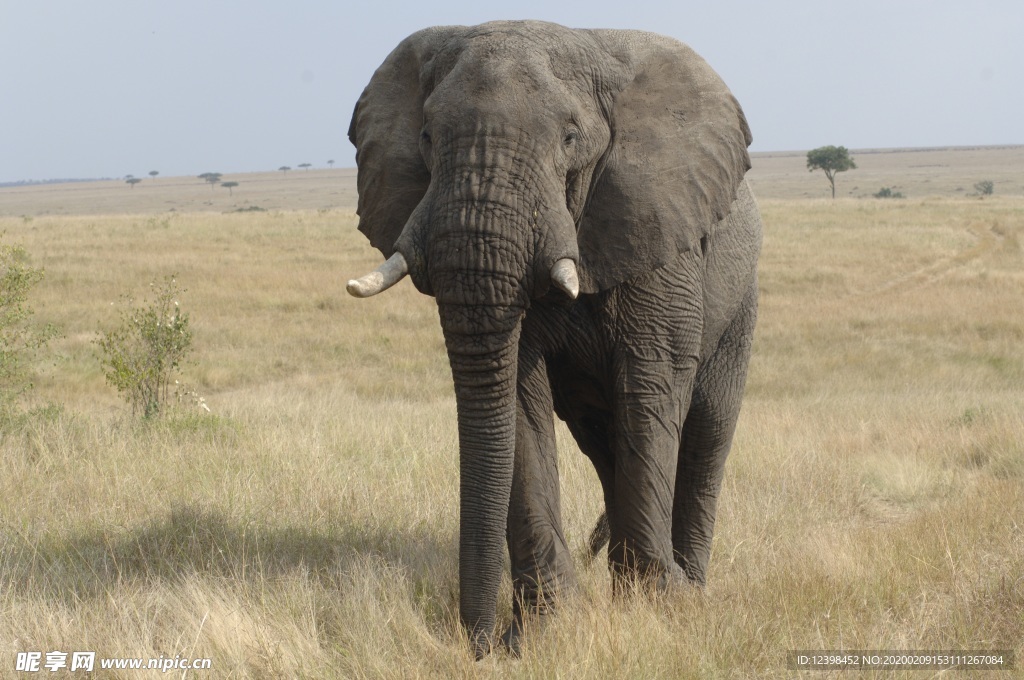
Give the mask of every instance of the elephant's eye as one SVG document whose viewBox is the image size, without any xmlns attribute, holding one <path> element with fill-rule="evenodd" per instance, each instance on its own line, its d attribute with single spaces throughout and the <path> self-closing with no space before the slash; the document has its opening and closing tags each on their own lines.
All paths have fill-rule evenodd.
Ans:
<svg viewBox="0 0 1024 680">
<path fill-rule="evenodd" d="M 421 134 L 421 139 L 424 143 L 429 144 L 431 143 L 431 137 L 429 133 L 425 129 Z"/>
<path fill-rule="evenodd" d="M 566 133 L 564 137 L 563 142 L 566 146 L 571 146 L 578 140 L 579 134 L 577 130 L 571 130 Z"/>
</svg>

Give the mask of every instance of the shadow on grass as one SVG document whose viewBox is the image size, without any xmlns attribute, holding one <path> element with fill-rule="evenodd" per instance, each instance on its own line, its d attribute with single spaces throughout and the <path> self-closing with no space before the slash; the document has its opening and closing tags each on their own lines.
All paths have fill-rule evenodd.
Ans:
<svg viewBox="0 0 1024 680">
<path fill-rule="evenodd" d="M 15 591 L 70 602 L 101 596 L 126 585 L 159 582 L 175 583 L 195 574 L 227 579 L 243 584 L 257 584 L 300 572 L 330 588 L 342 576 L 375 560 L 402 571 L 413 584 L 438 578 L 437 565 L 447 560 L 455 561 L 455 538 L 447 542 L 427 528 L 399 528 L 392 532 L 341 522 L 329 532 L 318 532 L 305 527 L 272 527 L 254 520 L 237 520 L 217 511 L 184 506 L 136 531 L 97 530 L 69 537 L 32 541 L 30 537 L 7 532 L 0 549 L 0 584 Z"/>
</svg>

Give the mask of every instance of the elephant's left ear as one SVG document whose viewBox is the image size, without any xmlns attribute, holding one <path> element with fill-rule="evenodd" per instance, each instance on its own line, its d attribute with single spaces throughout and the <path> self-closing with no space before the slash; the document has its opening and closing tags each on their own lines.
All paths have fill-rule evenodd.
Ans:
<svg viewBox="0 0 1024 680">
<path fill-rule="evenodd" d="M 595 35 L 625 72 L 610 105 L 611 145 L 578 228 L 581 290 L 589 292 L 606 289 L 664 265 L 684 251 L 696 246 L 728 212 L 750 163 L 747 151 L 752 136 L 739 104 L 716 73 L 691 48 L 664 36 L 628 31 L 594 31 Z"/>
</svg>

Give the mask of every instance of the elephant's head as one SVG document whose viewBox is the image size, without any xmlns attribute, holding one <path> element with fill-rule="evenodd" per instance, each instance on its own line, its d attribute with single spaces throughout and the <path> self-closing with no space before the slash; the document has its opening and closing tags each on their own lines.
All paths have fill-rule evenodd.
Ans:
<svg viewBox="0 0 1024 680">
<path fill-rule="evenodd" d="M 381 291 L 408 274 L 421 292 L 436 297 L 456 390 L 461 463 L 460 600 L 462 618 L 480 651 L 489 644 L 504 552 L 504 536 L 515 442 L 517 353 L 521 319 L 534 298 L 598 292 L 661 266 L 694 245 L 727 213 L 748 165 L 749 130 L 739 106 L 717 75 L 692 50 L 670 39 L 638 32 L 573 30 L 540 22 L 497 22 L 474 27 L 437 27 L 418 32 L 401 43 L 378 69 L 357 104 L 348 135 L 357 148 L 360 229 L 389 260 L 377 271 L 349 283 L 349 291 L 361 298 Z"/>
</svg>

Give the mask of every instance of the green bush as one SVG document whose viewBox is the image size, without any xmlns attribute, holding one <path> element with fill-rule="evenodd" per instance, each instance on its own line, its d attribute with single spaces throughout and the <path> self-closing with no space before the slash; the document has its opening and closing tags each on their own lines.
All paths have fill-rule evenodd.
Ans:
<svg viewBox="0 0 1024 680">
<path fill-rule="evenodd" d="M 181 310 L 178 299 L 185 291 L 179 289 L 175 276 L 170 276 L 159 285 L 150 283 L 154 298 L 149 304 L 135 306 L 135 298 L 125 296 L 125 306 L 120 315 L 120 324 L 112 330 L 101 333 L 101 337 L 97 342 L 101 352 L 101 360 L 107 382 L 122 394 L 131 407 L 133 414 L 147 418 L 157 415 L 168 403 L 171 395 L 180 397 L 183 389 L 173 378 L 191 350 L 193 337 L 189 324 L 189 315 Z M 187 395 L 205 406 L 192 390 Z M 170 391 L 172 384 L 176 385 L 175 392 Z"/>
<path fill-rule="evenodd" d="M 989 180 L 985 180 L 979 182 L 974 185 L 975 190 L 979 196 L 988 196 L 993 194 L 994 190 L 994 183 Z"/>
<path fill-rule="evenodd" d="M 44 269 L 32 267 L 27 252 L 20 246 L 0 243 L 0 410 L 8 410 L 16 398 L 32 387 L 29 368 L 30 361 L 58 334 L 56 328 L 51 325 L 36 327 L 30 322 L 34 312 L 27 302 L 30 290 L 44 278 Z"/>
<path fill-rule="evenodd" d="M 895 192 L 889 187 L 883 187 L 878 191 L 872 195 L 876 198 L 904 198 L 904 195 L 900 192 Z"/>
</svg>

